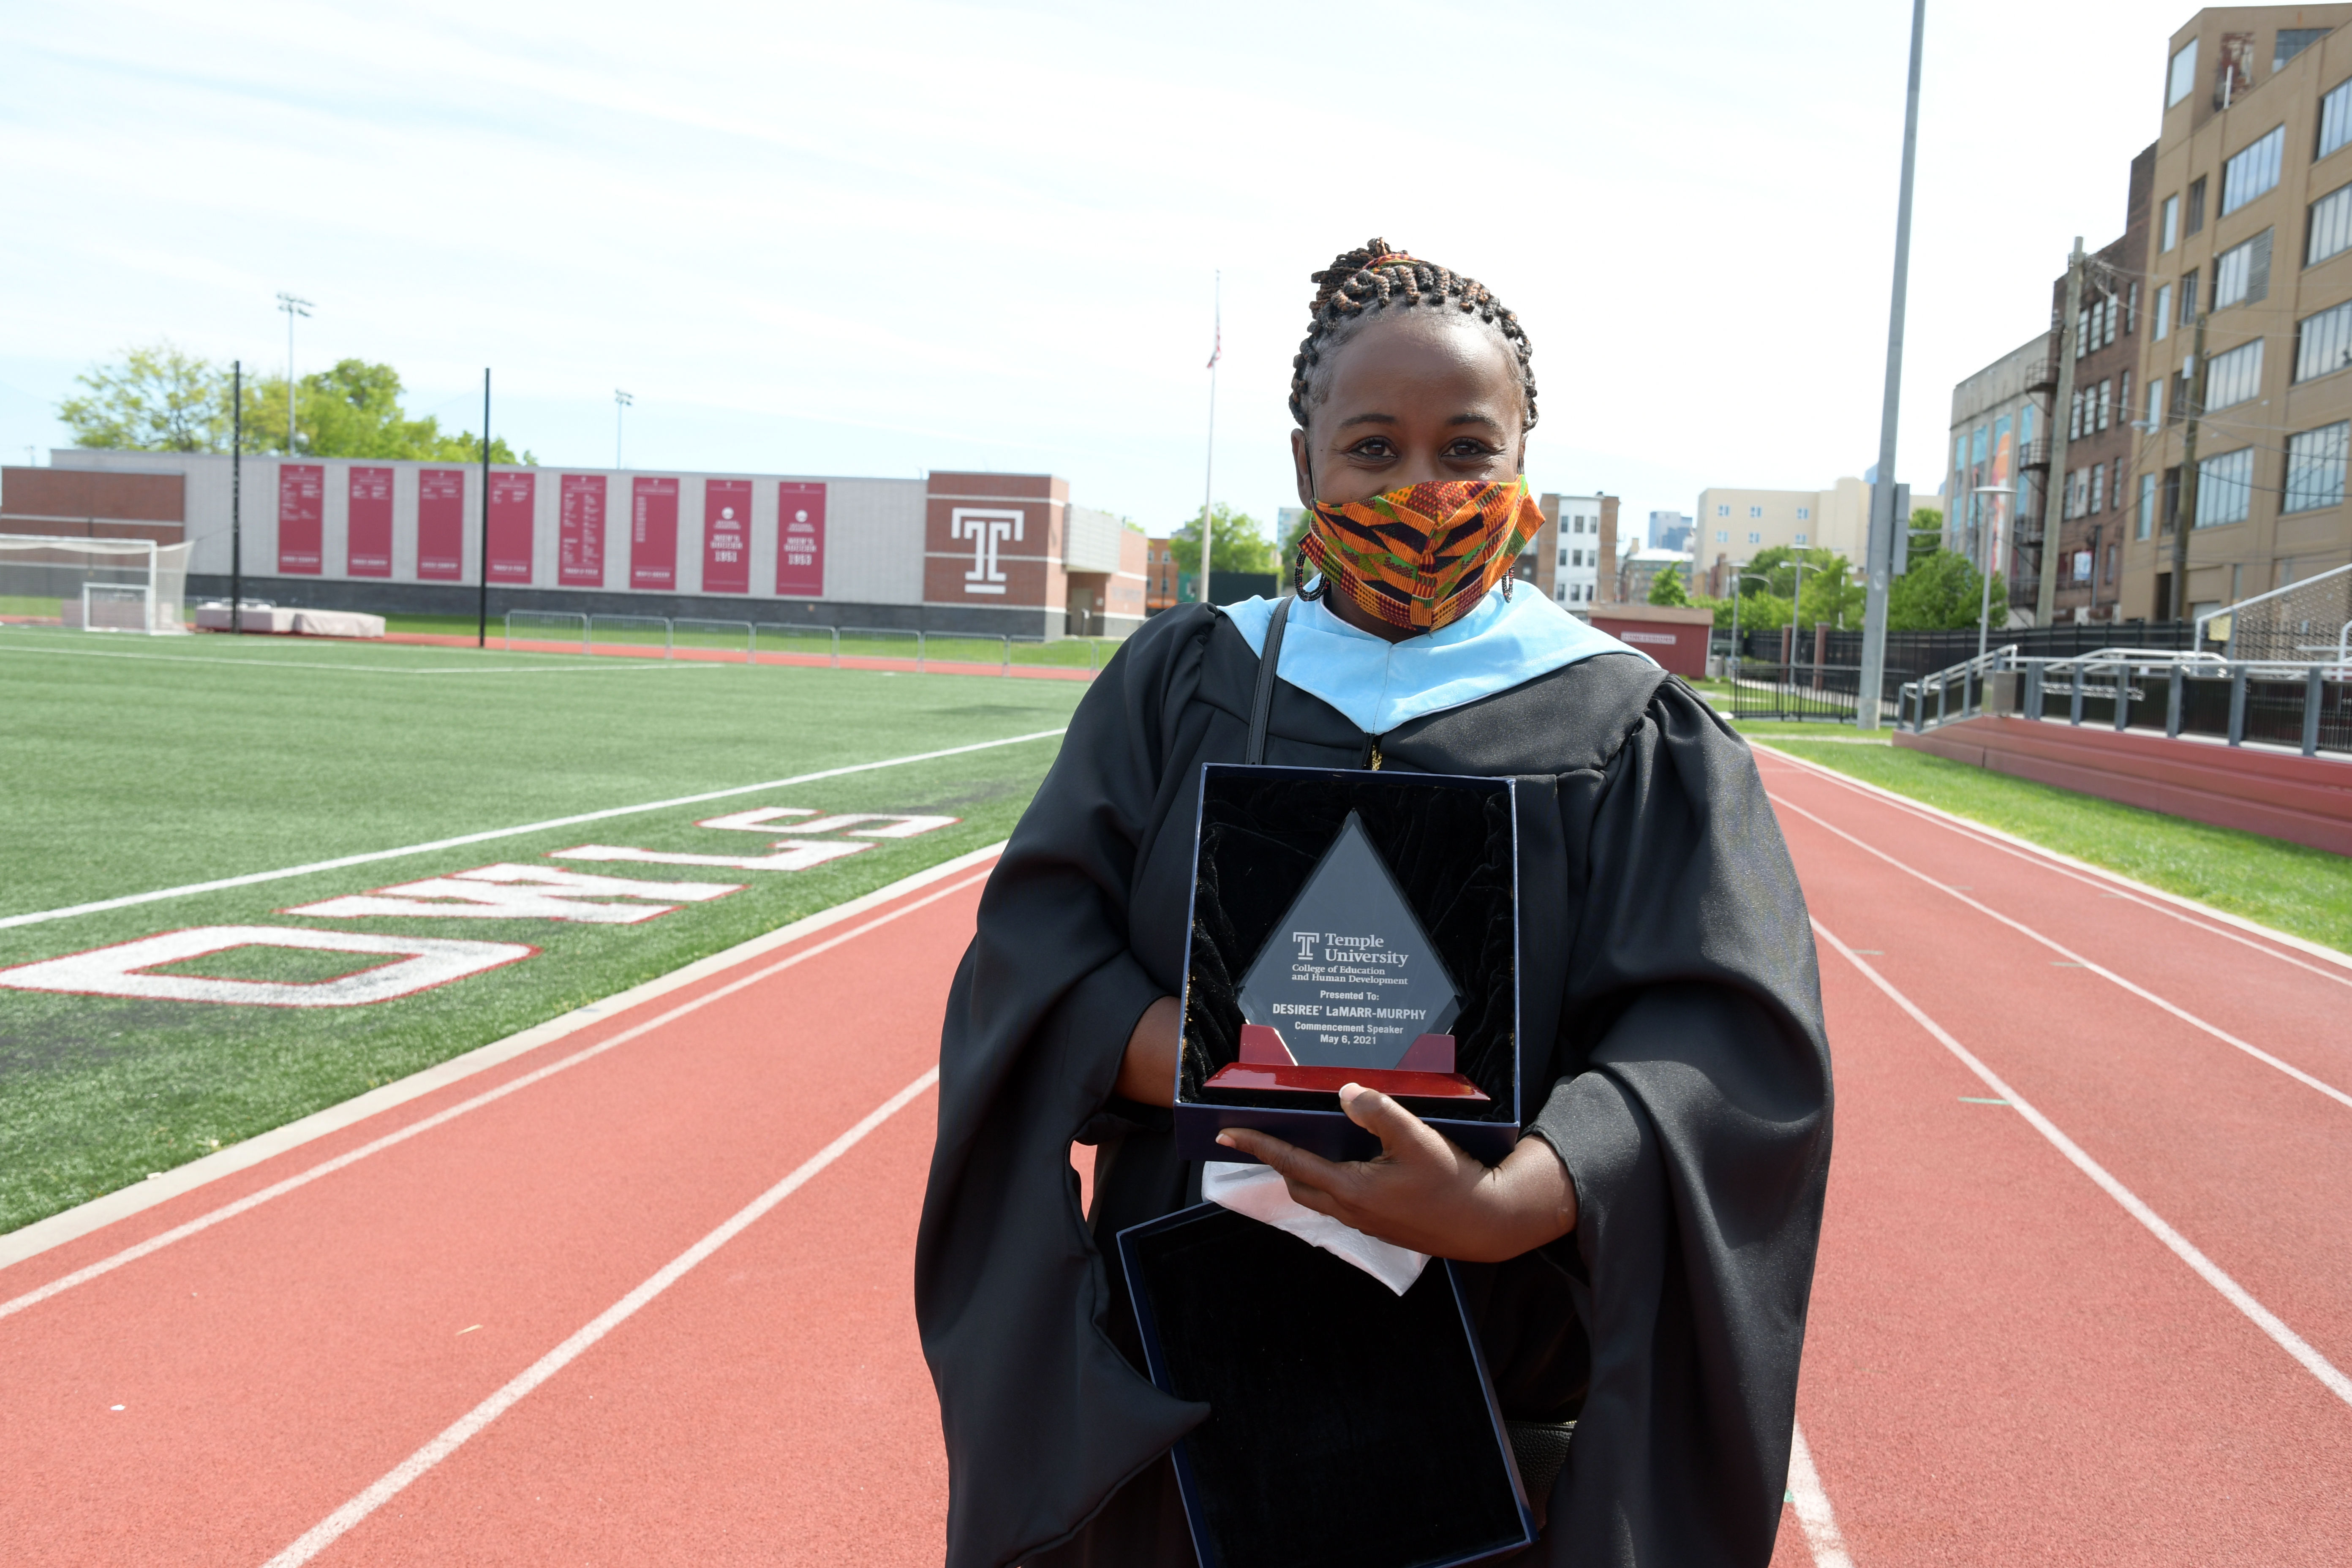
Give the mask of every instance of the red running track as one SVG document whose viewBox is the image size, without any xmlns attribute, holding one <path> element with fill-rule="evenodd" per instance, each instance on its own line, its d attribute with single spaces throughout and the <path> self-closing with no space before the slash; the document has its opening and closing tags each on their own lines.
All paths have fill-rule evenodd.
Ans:
<svg viewBox="0 0 2352 1568">
<path fill-rule="evenodd" d="M 933 1108 L 928 1086 L 943 996 L 977 900 L 977 872 L 926 889 L 0 1272 L 0 1557 L 12 1563 L 935 1563 L 945 1473 L 906 1292 Z M 1840 1094 L 1838 1147 L 1799 1411 L 1826 1500 L 1804 1485 L 1812 1539 L 1788 1510 L 1778 1561 L 1794 1564 L 2337 1563 L 2352 1559 L 2352 1384 L 2325 1381 L 2352 1361 L 2352 1241 L 2336 1211 L 2352 1168 L 2352 968 L 2067 867 L 1786 759 L 1760 756 L 1818 922 Z M 637 1037 L 107 1273 L 16 1310 L 25 1293 L 635 1027 Z M 2043 1129 L 2107 1176 L 2104 1190 Z"/>
</svg>

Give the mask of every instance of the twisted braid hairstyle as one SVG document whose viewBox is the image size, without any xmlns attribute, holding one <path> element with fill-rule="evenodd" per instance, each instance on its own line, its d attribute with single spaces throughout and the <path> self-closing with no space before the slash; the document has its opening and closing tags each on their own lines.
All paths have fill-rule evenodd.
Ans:
<svg viewBox="0 0 2352 1568">
<path fill-rule="evenodd" d="M 1393 306 L 1441 309 L 1449 304 L 1496 330 L 1514 356 L 1523 389 L 1525 430 L 1537 423 L 1537 389 L 1530 364 L 1531 342 L 1512 313 L 1480 282 L 1392 249 L 1377 237 L 1365 246 L 1339 255 L 1328 268 L 1310 275 L 1317 289 L 1307 333 L 1296 358 L 1288 407 L 1299 427 L 1306 428 L 1309 407 L 1326 394 L 1329 364 L 1339 350 L 1376 311 Z"/>
</svg>

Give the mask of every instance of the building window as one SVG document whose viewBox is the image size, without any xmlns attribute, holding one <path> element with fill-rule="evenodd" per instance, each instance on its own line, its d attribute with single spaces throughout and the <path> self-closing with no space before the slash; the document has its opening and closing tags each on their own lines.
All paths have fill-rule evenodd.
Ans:
<svg viewBox="0 0 2352 1568">
<path fill-rule="evenodd" d="M 1760 531 L 1751 530 L 1748 534 L 1748 542 L 1752 545 L 1760 544 Z"/>
<path fill-rule="evenodd" d="M 1797 509 L 1796 516 L 1801 521 L 1810 520 L 1810 508 L 1801 506 Z"/>
<path fill-rule="evenodd" d="M 1728 505 L 1723 505 L 1719 504 L 1717 509 L 1717 516 L 1721 517 L 1728 517 L 1730 513 Z"/>
<path fill-rule="evenodd" d="M 2193 235 L 2202 230 L 2204 220 L 2207 180 L 2202 175 L 2191 183 L 2188 190 L 2185 234 Z"/>
<path fill-rule="evenodd" d="M 2082 433 L 2082 415 L 2084 394 L 2077 391 L 2070 396 L 2068 428 L 2070 440 L 2081 438 Z"/>
<path fill-rule="evenodd" d="M 2217 260 L 2214 306 L 2217 310 L 2242 303 L 2259 302 L 2266 298 L 2269 279 L 2273 230 L 2268 229 L 2223 253 Z"/>
<path fill-rule="evenodd" d="M 2126 370 L 2120 375 L 2116 401 L 2116 416 L 2118 420 L 2128 420 L 2130 414 L 2131 386 L 2131 371 Z"/>
<path fill-rule="evenodd" d="M 2111 426 L 2113 408 L 2112 396 L 2113 387 L 2111 380 L 2102 380 L 2097 390 L 2097 430 L 2106 431 Z"/>
<path fill-rule="evenodd" d="M 2246 447 L 2200 461 L 2194 527 L 2201 529 L 2245 521 L 2249 516 L 2253 448 Z"/>
<path fill-rule="evenodd" d="M 2280 28 L 2276 34 L 2272 68 L 2273 73 L 2282 68 L 2305 49 L 2327 35 L 2328 28 Z"/>
<path fill-rule="evenodd" d="M 2086 514 L 2096 515 L 2104 510 L 2104 486 L 2105 472 L 2104 465 L 2095 465 L 2089 471 L 2089 492 Z"/>
<path fill-rule="evenodd" d="M 2321 102 L 2318 142 L 2314 159 L 2325 158 L 2352 140 L 2352 80 L 2348 80 L 2326 94 Z"/>
<path fill-rule="evenodd" d="M 2146 427 L 2152 433 L 2161 428 L 2164 422 L 2163 398 L 2165 383 L 2161 377 L 2147 384 L 2147 401 Z"/>
<path fill-rule="evenodd" d="M 2246 147 L 2225 162 L 2221 212 L 2225 216 L 2274 188 L 2280 180 L 2284 134 L 2282 125 Z"/>
<path fill-rule="evenodd" d="M 1799 546 L 1805 546 L 1808 542 L 1808 534 L 1804 532 L 1799 532 L 1794 535 L 1794 543 Z"/>
<path fill-rule="evenodd" d="M 2352 433 L 2352 424 L 2340 422 L 2290 437 L 2287 446 L 2286 480 L 2281 510 L 2291 512 L 2334 507 L 2343 501 L 2348 435 Z"/>
<path fill-rule="evenodd" d="M 2315 265 L 2352 247 L 2352 185 L 2343 186 L 2310 206 L 2305 266 Z"/>
<path fill-rule="evenodd" d="M 2172 286 L 2168 284 L 2159 287 L 2156 296 L 2156 306 L 2153 322 L 2153 336 L 2155 341 L 2163 342 L 2169 334 L 2173 291 Z"/>
<path fill-rule="evenodd" d="M 2134 537 L 2139 541 L 2150 538 L 2156 499 L 2157 477 L 2152 473 L 2141 476 L 2138 500 L 2134 528 Z"/>
<path fill-rule="evenodd" d="M 2160 225 L 2160 252 L 2168 252 L 2178 245 L 2179 238 L 2180 197 L 2177 195 L 2167 196 L 2162 205 Z"/>
<path fill-rule="evenodd" d="M 2294 378 L 2298 383 L 2330 374 L 2352 363 L 2352 300 L 2304 319 L 2297 324 L 2297 352 Z"/>
<path fill-rule="evenodd" d="M 2258 339 L 2226 353 L 2210 356 L 2207 362 L 2203 407 L 2208 412 L 2228 407 L 2257 396 L 2262 378 L 2263 339 Z"/>
<path fill-rule="evenodd" d="M 1728 542 L 1729 533 L 1727 530 L 1717 530 L 1715 535 L 1716 542 L 1719 543 Z"/>
<path fill-rule="evenodd" d="M 2194 90 L 2199 41 L 2192 37 L 2183 47 L 2172 56 L 2168 71 L 2166 104 L 2168 108 L 2180 102 Z"/>
<path fill-rule="evenodd" d="M 1751 505 L 1748 509 L 1748 514 L 1750 519 L 1760 519 L 1762 515 L 1762 507 Z"/>
<path fill-rule="evenodd" d="M 2200 272 L 2193 270 L 2180 277 L 2179 285 L 2180 299 L 2179 324 L 2185 327 L 2193 324 L 2198 310 Z"/>
</svg>

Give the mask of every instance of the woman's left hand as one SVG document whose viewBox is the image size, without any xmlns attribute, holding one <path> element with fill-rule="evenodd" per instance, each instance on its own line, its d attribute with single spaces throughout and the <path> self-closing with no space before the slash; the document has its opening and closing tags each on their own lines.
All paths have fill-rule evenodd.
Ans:
<svg viewBox="0 0 2352 1568">
<path fill-rule="evenodd" d="M 1571 1233 L 1578 1220 L 1573 1184 L 1558 1154 L 1541 1138 L 1525 1137 L 1499 1166 L 1487 1167 L 1383 1093 L 1349 1083 L 1339 1094 L 1349 1118 L 1380 1138 L 1383 1152 L 1373 1160 L 1335 1163 L 1262 1131 L 1231 1127 L 1219 1134 L 1217 1142 L 1253 1155 L 1282 1174 L 1294 1200 L 1375 1237 L 1423 1253 L 1465 1261 L 1501 1262 Z"/>
</svg>

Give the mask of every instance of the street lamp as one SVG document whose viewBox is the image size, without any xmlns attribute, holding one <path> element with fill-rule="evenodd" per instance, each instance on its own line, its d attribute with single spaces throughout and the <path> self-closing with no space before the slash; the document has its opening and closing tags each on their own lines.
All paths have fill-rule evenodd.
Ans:
<svg viewBox="0 0 2352 1568">
<path fill-rule="evenodd" d="M 614 395 L 616 405 L 615 458 L 615 470 L 625 468 L 623 458 L 623 411 L 633 405 L 633 395 L 626 391 L 615 389 Z"/>
<path fill-rule="evenodd" d="M 1984 658 L 1988 647 L 1990 591 L 1990 540 L 1996 531 L 1997 499 L 2003 496 L 2015 497 L 2014 486 L 1998 485 L 1972 489 L 1970 508 L 1977 512 L 1979 563 L 1983 576 L 1980 611 L 1979 659 Z M 1975 497 L 1996 497 L 1996 511 L 1989 512 L 1976 507 Z"/>
<path fill-rule="evenodd" d="M 278 309 L 288 315 L 289 322 L 288 386 L 289 423 L 286 449 L 289 457 L 295 453 L 296 427 L 296 401 L 294 366 L 294 338 L 295 320 L 298 316 L 308 318 L 313 307 L 311 302 L 282 290 L 277 294 Z"/>
<path fill-rule="evenodd" d="M 1746 581 L 1757 581 L 1765 584 L 1769 591 L 1770 581 L 1769 576 L 1745 571 L 1746 562 L 1735 566 L 1732 578 L 1734 615 L 1730 655 L 1727 669 L 1727 674 L 1736 699 L 1741 650 L 1739 622 L 1741 601 L 1740 584 Z"/>
</svg>

